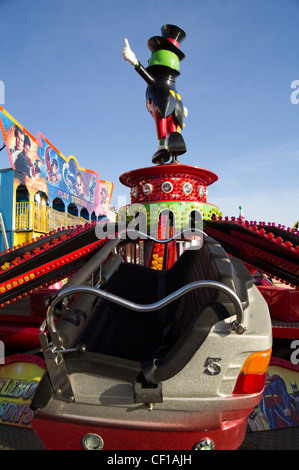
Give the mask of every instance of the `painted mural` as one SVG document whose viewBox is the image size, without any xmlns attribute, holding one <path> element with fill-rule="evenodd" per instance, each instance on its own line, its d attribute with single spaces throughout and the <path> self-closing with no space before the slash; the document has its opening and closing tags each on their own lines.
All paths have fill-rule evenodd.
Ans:
<svg viewBox="0 0 299 470">
<path fill-rule="evenodd" d="M 254 410 L 249 417 L 248 426 L 248 431 L 260 431 L 299 426 L 299 367 L 292 364 L 288 361 L 272 358 L 270 367 L 269 366 L 262 399 L 260 403 Z"/>
<path fill-rule="evenodd" d="M 114 183 L 100 180 L 97 172 L 81 168 L 74 156 L 65 157 L 39 132 L 37 138 L 33 136 L 0 106 L 0 126 L 12 168 L 18 172 L 18 178 L 25 184 L 28 189 L 32 188 L 46 193 L 50 204 L 56 197 L 63 201 L 66 209 L 72 203 L 81 209 L 86 208 L 90 214 L 94 213 L 98 215 L 105 214 L 109 207 Z"/>
</svg>

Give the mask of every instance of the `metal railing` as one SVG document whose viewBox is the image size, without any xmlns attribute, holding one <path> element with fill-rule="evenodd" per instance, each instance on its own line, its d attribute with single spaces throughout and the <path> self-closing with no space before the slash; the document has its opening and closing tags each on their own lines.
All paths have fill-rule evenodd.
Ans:
<svg viewBox="0 0 299 470">
<path fill-rule="evenodd" d="M 64 226 L 84 225 L 87 221 L 85 218 L 75 216 L 65 212 L 61 212 L 43 204 L 32 201 L 28 202 L 20 202 L 16 203 L 15 226 L 15 230 L 30 230 L 47 233 L 48 232 Z"/>
</svg>

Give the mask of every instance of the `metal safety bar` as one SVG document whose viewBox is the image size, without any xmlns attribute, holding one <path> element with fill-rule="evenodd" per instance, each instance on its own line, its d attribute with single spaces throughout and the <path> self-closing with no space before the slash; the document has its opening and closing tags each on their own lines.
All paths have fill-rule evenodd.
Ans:
<svg viewBox="0 0 299 470">
<path fill-rule="evenodd" d="M 80 293 L 90 294 L 104 299 L 126 308 L 142 313 L 147 313 L 155 311 L 167 305 L 191 291 L 204 288 L 214 288 L 226 294 L 232 302 L 235 308 L 235 313 L 230 316 L 236 315 L 236 320 L 233 324 L 233 328 L 238 334 L 242 334 L 244 331 L 242 324 L 244 320 L 244 314 L 242 304 L 240 299 L 232 289 L 217 281 L 206 280 L 204 281 L 196 281 L 188 284 L 178 289 L 159 301 L 149 304 L 138 304 L 129 300 L 120 297 L 108 292 L 88 286 L 76 286 L 65 289 L 59 293 L 57 295 L 48 309 L 47 316 L 47 324 L 49 333 L 57 336 L 57 332 L 55 324 L 55 308 L 60 301 L 65 297 Z"/>
<path fill-rule="evenodd" d="M 238 334 L 242 334 L 245 330 L 242 324 L 244 320 L 244 314 L 241 301 L 237 295 L 232 289 L 217 281 L 208 280 L 192 282 L 184 286 L 165 297 L 165 298 L 151 304 L 138 304 L 128 300 L 94 287 L 83 285 L 90 277 L 95 270 L 99 268 L 113 250 L 122 242 L 126 242 L 130 232 L 134 233 L 134 241 L 145 239 L 158 243 L 166 244 L 174 240 L 182 239 L 185 233 L 192 233 L 193 236 L 201 235 L 203 237 L 207 236 L 203 231 L 198 229 L 191 230 L 185 230 L 176 234 L 169 239 L 159 240 L 145 233 L 134 230 L 126 229 L 117 233 L 115 238 L 111 238 L 86 264 L 79 272 L 72 277 L 64 288 L 56 295 L 48 309 L 47 316 L 40 329 L 42 334 L 47 326 L 50 334 L 58 340 L 59 336 L 55 326 L 55 308 L 62 299 L 78 293 L 83 293 L 92 295 L 103 298 L 116 304 L 141 313 L 146 313 L 154 311 L 164 307 L 182 296 L 193 290 L 201 288 L 214 288 L 222 292 L 228 296 L 233 303 L 235 311 L 236 319 L 232 324 L 232 328 Z"/>
<path fill-rule="evenodd" d="M 86 351 L 85 345 L 78 345 L 74 348 L 64 348 L 55 325 L 55 308 L 60 301 L 67 296 L 71 296 L 76 293 L 83 293 L 96 296 L 141 313 L 149 313 L 164 307 L 179 298 L 195 289 L 206 288 L 215 288 L 226 294 L 233 303 L 236 311 L 231 316 L 236 315 L 236 320 L 231 323 L 231 328 L 236 334 L 240 335 L 244 333 L 245 329 L 242 325 L 243 319 L 243 308 L 240 300 L 233 290 L 217 281 L 196 281 L 188 284 L 170 294 L 163 299 L 150 304 L 138 304 L 115 295 L 93 287 L 87 286 L 75 286 L 59 292 L 48 309 L 47 316 L 40 329 L 40 338 L 41 344 L 45 357 L 50 378 L 54 391 L 63 399 L 74 400 L 74 396 L 71 383 L 69 379 L 65 363 L 64 364 L 63 355 L 68 352 L 76 351 L 80 354 Z M 45 331 L 46 327 L 48 328 L 48 333 L 51 337 L 52 341 L 49 345 Z"/>
</svg>

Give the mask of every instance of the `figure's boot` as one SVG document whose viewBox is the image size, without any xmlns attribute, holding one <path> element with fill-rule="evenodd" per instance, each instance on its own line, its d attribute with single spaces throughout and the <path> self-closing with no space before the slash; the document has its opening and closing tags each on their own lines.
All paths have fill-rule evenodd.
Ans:
<svg viewBox="0 0 299 470">
<path fill-rule="evenodd" d="M 162 164 L 166 163 L 169 160 L 170 156 L 167 147 L 164 145 L 159 145 L 158 149 L 155 153 L 152 158 L 152 163 L 157 164 Z"/>
<path fill-rule="evenodd" d="M 182 136 L 179 132 L 172 132 L 169 137 L 168 142 L 168 150 L 169 154 L 172 158 L 172 163 L 176 163 L 178 162 L 177 157 L 178 155 L 182 155 L 183 154 L 187 151 L 186 147 L 185 142 Z"/>
</svg>

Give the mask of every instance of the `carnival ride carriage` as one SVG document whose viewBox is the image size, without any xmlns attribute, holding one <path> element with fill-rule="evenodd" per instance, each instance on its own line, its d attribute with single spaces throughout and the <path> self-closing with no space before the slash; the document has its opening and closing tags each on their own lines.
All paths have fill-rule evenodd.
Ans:
<svg viewBox="0 0 299 470">
<path fill-rule="evenodd" d="M 271 350 L 271 325 L 267 307 L 247 270 L 239 260 L 229 257 L 217 242 L 206 235 L 200 234 L 202 247 L 196 249 L 179 234 L 174 239 L 162 241 L 142 238 L 134 241 L 120 237 L 102 241 L 102 246 L 70 279 L 66 285 L 58 294 L 54 294 L 39 335 L 47 369 L 35 394 L 31 407 L 37 410 L 32 422 L 33 427 L 47 448 L 79 448 L 85 440 L 87 447 L 96 437 L 106 449 L 190 449 L 194 446 L 212 445 L 218 448 L 238 448 L 244 437 L 249 413 L 260 401 Z M 183 252 L 168 270 L 154 270 L 145 265 L 156 245 L 172 245 L 175 240 L 175 249 Z M 51 263 L 58 265 L 62 261 L 60 257 Z M 56 323 L 55 318 L 59 311 L 63 312 Z M 132 251 L 139 254 L 133 260 Z M 89 227 L 83 233 L 93 232 Z M 37 276 L 29 282 L 37 282 Z"/>
</svg>

